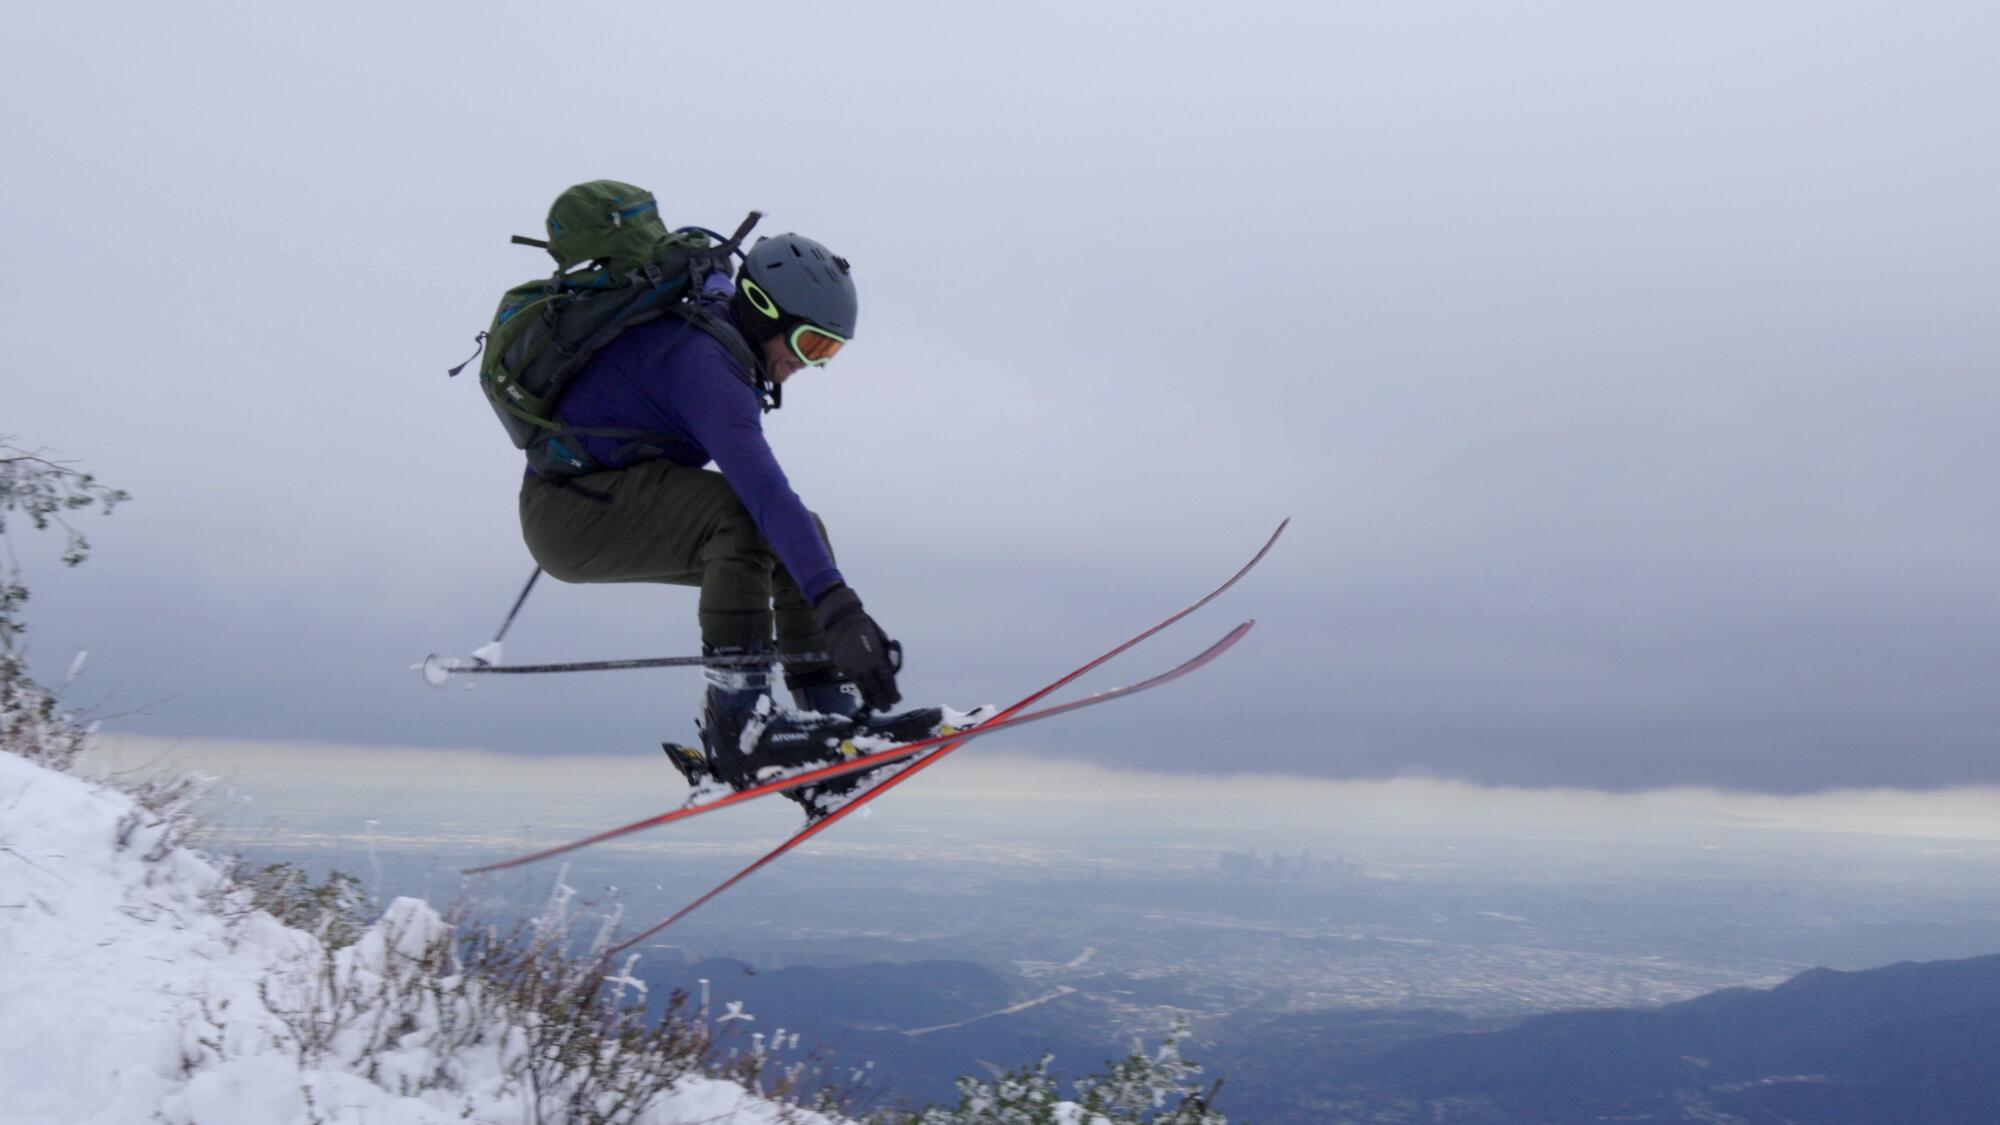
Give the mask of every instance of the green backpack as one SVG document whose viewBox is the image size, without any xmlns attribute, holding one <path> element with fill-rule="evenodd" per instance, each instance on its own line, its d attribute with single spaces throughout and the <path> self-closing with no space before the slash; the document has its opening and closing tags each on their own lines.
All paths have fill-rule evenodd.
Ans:
<svg viewBox="0 0 2000 1125">
<path fill-rule="evenodd" d="M 620 437 L 638 449 L 663 436 L 639 430 L 568 427 L 556 408 L 565 389 L 588 360 L 625 329 L 672 313 L 711 334 L 733 352 L 752 379 L 759 369 L 746 342 L 727 320 L 708 314 L 693 298 L 710 272 L 730 269 L 730 258 L 760 216 L 754 210 L 728 239 L 696 227 L 668 230 L 651 193 L 629 184 L 601 179 L 571 187 L 556 198 L 546 219 L 547 240 L 514 236 L 514 243 L 545 248 L 558 266 L 553 276 L 518 285 L 504 293 L 490 327 L 474 339 L 484 352 L 479 371 L 480 385 L 516 448 L 526 451 L 530 467 L 543 476 L 558 479 L 593 471 L 597 466 L 573 436 Z M 447 372 L 455 377 L 470 359 Z"/>
</svg>

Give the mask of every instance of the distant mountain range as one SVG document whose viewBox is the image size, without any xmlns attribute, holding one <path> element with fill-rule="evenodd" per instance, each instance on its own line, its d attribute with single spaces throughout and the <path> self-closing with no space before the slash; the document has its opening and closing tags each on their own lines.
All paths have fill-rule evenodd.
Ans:
<svg viewBox="0 0 2000 1125">
<path fill-rule="evenodd" d="M 1845 972 L 1814 969 L 1770 990 L 1731 989 L 1656 1009 L 1562 1012 L 1504 1026 L 1446 1011 L 1349 1011 L 1230 1017 L 1204 1023 L 1186 1052 L 1226 1081 L 1219 1109 L 1257 1125 L 1334 1122 L 1483 1124 L 1626 1121 L 1880 1123 L 2000 1122 L 2000 955 Z M 739 961 L 715 960 L 678 968 L 661 985 L 710 980 L 714 1008 L 739 999 L 767 1034 L 781 1025 L 853 1063 L 875 1062 L 868 1084 L 891 1099 L 949 1099 L 951 1078 L 992 1064 L 1013 1067 L 1055 1050 L 1061 1073 L 1086 1073 L 1131 1046 L 1112 1026 L 1107 995 L 1133 996 L 1126 988 L 1064 992 L 965 961 L 752 971 Z"/>
<path fill-rule="evenodd" d="M 1770 990 L 1731 989 L 1657 1009 L 1565 1012 L 1534 1018 L 1504 1030 L 1422 1036 L 1346 1058 L 1291 1058 L 1301 1080 L 1294 1090 L 1269 1080 L 1244 1083 L 1224 1105 L 1254 1120 L 1474 1123 L 1648 1121 L 1866 1123 L 1968 1123 L 2000 1120 L 2000 955 L 1966 960 L 1895 965 L 1856 973 L 1814 969 Z"/>
</svg>

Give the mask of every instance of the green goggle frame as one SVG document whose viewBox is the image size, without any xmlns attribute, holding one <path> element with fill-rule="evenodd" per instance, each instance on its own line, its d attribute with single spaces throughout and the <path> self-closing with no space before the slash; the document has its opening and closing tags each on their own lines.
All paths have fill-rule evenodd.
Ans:
<svg viewBox="0 0 2000 1125">
<path fill-rule="evenodd" d="M 800 362 L 810 366 L 823 366 L 848 342 L 848 338 L 808 322 L 801 321 L 790 330 L 787 338 L 791 351 Z M 781 320 L 785 315 L 765 291 L 747 276 L 738 281 L 743 294 L 759 313 L 773 320 Z"/>
</svg>

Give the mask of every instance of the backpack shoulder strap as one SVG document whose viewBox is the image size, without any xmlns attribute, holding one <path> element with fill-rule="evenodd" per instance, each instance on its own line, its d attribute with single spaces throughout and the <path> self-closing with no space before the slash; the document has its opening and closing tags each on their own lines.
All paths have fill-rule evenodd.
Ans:
<svg viewBox="0 0 2000 1125">
<path fill-rule="evenodd" d="M 530 464 L 537 474 L 552 480 L 593 471 L 598 468 L 578 444 L 561 442 L 562 438 L 600 437 L 624 440 L 625 444 L 614 454 L 618 458 L 677 439 L 678 435 L 623 427 L 571 427 L 556 416 L 559 427 L 542 433 L 529 451 Z M 758 394 L 761 409 L 766 413 L 781 406 L 782 388 L 765 378 L 761 361 L 735 326 L 695 300 L 682 299 L 669 307 L 691 327 L 700 330 L 719 342 L 737 363 L 737 376 Z"/>
<path fill-rule="evenodd" d="M 780 386 L 766 378 L 762 361 L 734 325 L 696 301 L 685 301 L 675 309 L 690 325 L 703 331 L 722 344 L 739 365 L 739 377 L 758 394 L 761 408 L 767 413 L 781 407 L 782 393 Z"/>
</svg>

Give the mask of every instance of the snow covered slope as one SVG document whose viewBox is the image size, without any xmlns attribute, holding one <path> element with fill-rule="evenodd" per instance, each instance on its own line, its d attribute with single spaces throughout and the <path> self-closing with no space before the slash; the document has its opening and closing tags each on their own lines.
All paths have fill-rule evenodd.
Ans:
<svg viewBox="0 0 2000 1125">
<path fill-rule="evenodd" d="M 230 900 L 218 870 L 186 849 L 161 847 L 161 830 L 125 795 L 0 752 L 0 1106 L 9 1125 L 241 1125 L 515 1123 L 534 1120 L 519 1074 L 520 1029 L 503 1026 L 447 1034 L 434 1002 L 407 1022 L 397 1010 L 393 1027 L 368 1010 L 368 995 L 424 988 L 411 956 L 442 933 L 443 922 L 422 901 L 398 899 L 362 939 L 331 954 L 316 938 Z M 638 1120 L 644 1125 L 702 1121 L 759 1125 L 780 1120 L 780 1108 L 730 1083 L 687 1076 Z M 345 1022 L 312 1017 L 328 1011 L 329 979 L 361 997 Z M 794 1110 L 792 1120 L 821 1123 L 826 1119 Z"/>
</svg>

